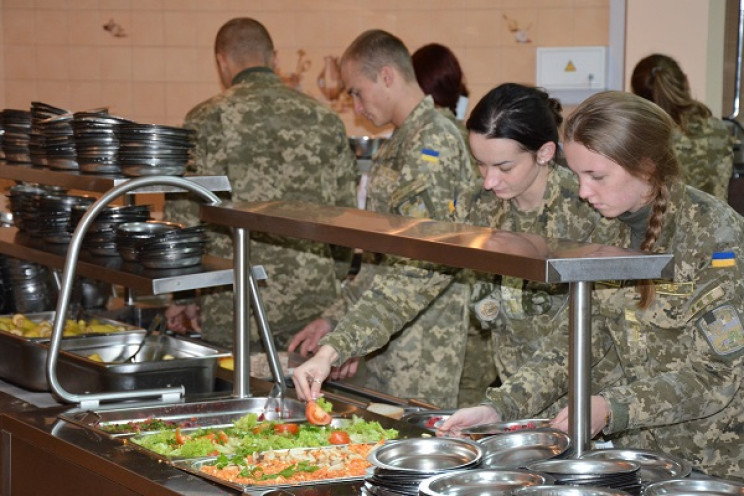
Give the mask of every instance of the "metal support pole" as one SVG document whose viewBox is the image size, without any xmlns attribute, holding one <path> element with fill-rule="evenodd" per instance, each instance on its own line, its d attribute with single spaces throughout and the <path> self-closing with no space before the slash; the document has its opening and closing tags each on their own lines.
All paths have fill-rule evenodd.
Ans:
<svg viewBox="0 0 744 496">
<path fill-rule="evenodd" d="M 238 398 L 245 398 L 250 397 L 250 305 L 251 289 L 249 283 L 250 272 L 249 253 L 249 234 L 244 228 L 235 228 L 233 232 L 234 270 L 234 337 L 233 342 L 234 374 L 233 397 Z"/>
<path fill-rule="evenodd" d="M 589 447 L 591 439 L 590 432 L 591 413 L 590 408 L 591 386 L 591 296 L 592 282 L 584 281 L 569 283 L 570 298 L 569 305 L 569 391 L 568 395 L 569 415 L 569 435 L 573 442 L 575 450 L 574 457 L 579 458 Z"/>
</svg>

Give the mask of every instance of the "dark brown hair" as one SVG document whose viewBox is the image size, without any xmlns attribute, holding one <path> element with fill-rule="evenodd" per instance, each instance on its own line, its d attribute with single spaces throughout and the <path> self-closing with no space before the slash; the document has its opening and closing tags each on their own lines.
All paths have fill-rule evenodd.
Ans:
<svg viewBox="0 0 744 496">
<path fill-rule="evenodd" d="M 676 124 L 680 126 L 683 132 L 687 132 L 688 125 L 691 121 L 706 119 L 712 115 L 710 109 L 702 103 L 692 98 L 687 77 L 675 60 L 668 56 L 660 54 L 652 54 L 639 61 L 634 69 L 631 79 L 631 85 L 634 93 L 657 104 L 670 115 Z"/>
<path fill-rule="evenodd" d="M 459 96 L 468 96 L 468 91 L 463 81 L 463 72 L 456 56 L 448 47 L 440 44 L 433 43 L 421 47 L 413 53 L 412 60 L 415 73 L 418 82 L 424 93 L 431 96 L 437 106 L 447 108 L 455 114 Z"/>
<path fill-rule="evenodd" d="M 274 53 L 274 47 L 273 42 L 266 28 L 259 22 L 250 18 L 234 18 L 223 25 L 218 32 L 215 42 L 215 53 L 222 53 L 237 62 L 242 62 L 247 58 L 254 58 L 257 54 L 267 67 L 271 65 Z"/>
</svg>

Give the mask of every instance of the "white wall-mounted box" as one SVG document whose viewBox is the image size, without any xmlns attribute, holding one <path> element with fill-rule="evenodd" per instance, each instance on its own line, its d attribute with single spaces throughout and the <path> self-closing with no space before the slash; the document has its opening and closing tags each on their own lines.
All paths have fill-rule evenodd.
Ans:
<svg viewBox="0 0 744 496">
<path fill-rule="evenodd" d="M 603 90 L 607 88 L 606 80 L 607 68 L 607 46 L 585 46 L 583 47 L 552 47 L 548 48 L 538 47 L 536 61 L 537 86 L 550 90 Z"/>
</svg>

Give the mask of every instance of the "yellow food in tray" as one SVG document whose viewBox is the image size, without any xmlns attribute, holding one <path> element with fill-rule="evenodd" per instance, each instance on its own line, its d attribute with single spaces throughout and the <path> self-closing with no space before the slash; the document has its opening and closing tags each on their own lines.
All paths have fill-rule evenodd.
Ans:
<svg viewBox="0 0 744 496">
<path fill-rule="evenodd" d="M 0 331 L 2 331 L 29 338 L 41 338 L 50 337 L 53 329 L 53 323 L 49 320 L 42 320 L 38 321 L 19 313 L 12 316 L 0 316 Z M 73 336 L 83 334 L 106 334 L 116 332 L 121 332 L 127 330 L 127 326 L 108 323 L 104 323 L 94 319 L 89 321 L 66 319 L 63 336 Z"/>
</svg>

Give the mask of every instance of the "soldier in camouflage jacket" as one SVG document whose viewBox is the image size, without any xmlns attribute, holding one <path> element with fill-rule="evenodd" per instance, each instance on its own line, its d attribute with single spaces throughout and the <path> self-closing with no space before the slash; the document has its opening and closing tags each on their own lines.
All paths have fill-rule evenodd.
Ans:
<svg viewBox="0 0 744 496">
<path fill-rule="evenodd" d="M 215 51 L 225 92 L 198 105 L 188 113 L 184 126 L 197 132 L 193 173 L 200 175 L 227 175 L 232 188 L 229 199 L 236 201 L 267 201 L 283 199 L 341 206 L 355 206 L 356 162 L 348 143 L 343 123 L 333 111 L 314 99 L 285 86 L 274 71 L 275 54 L 270 36 L 261 24 L 252 19 L 238 18 L 224 24 L 217 36 Z M 270 326 L 279 346 L 284 348 L 289 337 L 315 318 L 338 296 L 339 286 L 330 246 L 306 241 L 251 233 L 251 263 L 266 268 L 268 279 L 259 286 Z M 202 292 L 200 299 L 203 337 L 207 340 L 225 345 L 232 343 L 234 314 L 231 290 L 221 288 Z M 197 221 L 198 203 L 186 197 L 166 202 L 166 217 L 191 224 Z M 229 233 L 210 228 L 209 253 L 226 258 L 232 257 L 232 243 Z"/>
<path fill-rule="evenodd" d="M 655 103 L 668 113 L 677 125 L 672 138 L 673 147 L 680 165 L 681 178 L 687 184 L 726 201 L 728 197 L 728 189 L 733 169 L 733 136 L 722 120 L 713 116 L 709 108 L 702 103 L 692 98 L 687 77 L 675 60 L 668 56 L 660 54 L 652 54 L 639 61 L 634 69 L 631 81 L 632 88 L 634 93 Z"/>
<path fill-rule="evenodd" d="M 427 401 L 443 407 L 455 406 L 458 380 L 462 371 L 468 324 L 469 286 L 453 277 L 454 269 L 386 256 L 377 267 L 374 277 L 366 277 L 372 284 L 346 314 L 328 320 L 339 320 L 334 330 L 321 339 L 319 349 L 313 358 L 294 370 L 294 378 L 299 398 L 311 398 L 319 393 L 321 383 L 330 373 L 331 365 L 342 365 L 348 358 L 366 355 L 367 375 L 366 386 L 393 395 Z M 431 97 L 425 96 L 417 84 L 407 49 L 399 39 L 383 31 L 373 30 L 361 34 L 346 51 L 341 61 L 342 78 L 355 103 L 355 111 L 380 126 L 392 123 L 396 129 L 374 156 L 368 187 L 367 210 L 447 221 L 459 196 L 476 184 L 476 180 L 468 156 L 468 151 L 456 126 L 436 110 Z M 374 60 L 385 60 L 376 66 Z"/>
</svg>

